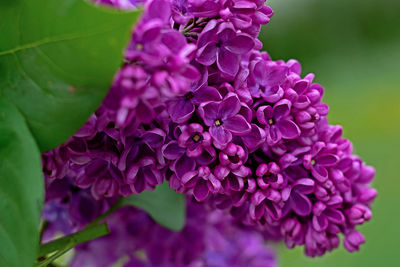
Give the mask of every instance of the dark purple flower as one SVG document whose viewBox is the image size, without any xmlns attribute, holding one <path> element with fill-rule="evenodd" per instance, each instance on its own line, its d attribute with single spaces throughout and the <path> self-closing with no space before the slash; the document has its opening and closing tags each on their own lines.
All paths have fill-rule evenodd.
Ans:
<svg viewBox="0 0 400 267">
<path fill-rule="evenodd" d="M 168 112 L 174 122 L 181 123 L 185 122 L 190 119 L 195 110 L 195 105 L 198 105 L 203 102 L 214 101 L 220 101 L 222 98 L 219 92 L 214 87 L 204 86 L 187 93 L 185 95 L 173 100 L 171 100 L 166 103 Z"/>
<path fill-rule="evenodd" d="M 204 65 L 209 66 L 216 62 L 219 70 L 228 75 L 235 76 L 239 69 L 240 56 L 249 52 L 254 46 L 254 41 L 252 37 L 246 34 L 237 32 L 232 24 L 228 22 L 219 23 L 215 20 L 210 20 L 199 36 L 198 42 L 197 62 Z"/>
<path fill-rule="evenodd" d="M 288 67 L 284 65 L 277 64 L 276 62 L 264 60 L 262 57 L 258 57 L 251 61 L 249 66 L 250 74 L 248 81 L 249 90 L 252 96 L 256 98 L 262 98 L 266 101 L 271 103 L 275 103 L 281 99 L 284 95 L 284 91 L 281 85 L 284 82 L 288 72 Z"/>
<path fill-rule="evenodd" d="M 321 182 L 325 182 L 328 178 L 328 172 L 327 168 L 335 165 L 338 161 L 338 157 L 331 153 L 323 151 L 326 146 L 323 142 L 316 142 L 312 148 L 311 153 L 304 156 L 303 163 L 306 169 L 310 169 L 312 174 L 317 180 Z"/>
<path fill-rule="evenodd" d="M 225 148 L 224 150 L 220 152 L 219 157 L 220 164 L 227 167 L 232 170 L 234 170 L 240 168 L 244 163 L 247 159 L 247 154 L 245 150 L 240 146 L 233 143 L 229 143 Z"/>
<path fill-rule="evenodd" d="M 190 157 L 194 157 L 194 158 L 198 157 L 203 153 L 203 149 L 210 147 L 211 143 L 211 137 L 209 133 L 204 131 L 203 127 L 199 124 L 193 123 L 186 126 L 186 125 L 182 127 L 182 132 L 178 139 L 178 143 L 180 147 L 186 148 L 186 155 Z"/>
<path fill-rule="evenodd" d="M 197 170 L 189 171 L 183 175 L 181 181 L 185 188 L 185 192 L 191 189 L 193 190 L 193 195 L 198 202 L 204 201 L 208 197 L 209 193 L 215 193 L 219 192 L 221 188 L 221 184 L 219 180 L 214 176 L 208 167 L 202 166 Z"/>
<path fill-rule="evenodd" d="M 265 190 L 270 187 L 277 189 L 281 187 L 284 183 L 284 179 L 281 173 L 280 172 L 280 167 L 274 162 L 267 163 L 269 164 L 264 163 L 260 164 L 257 168 L 256 172 L 257 178 L 257 184 L 261 189 Z"/>
<path fill-rule="evenodd" d="M 273 145 L 279 142 L 282 138 L 287 139 L 294 139 L 300 135 L 300 131 L 299 127 L 295 124 L 290 116 L 291 108 L 291 104 L 289 100 L 283 99 L 274 105 L 273 107 L 269 105 L 267 106 L 261 106 L 257 111 L 257 118 L 259 122 L 263 125 L 265 125 L 266 139 L 269 145 Z"/>
<path fill-rule="evenodd" d="M 358 251 L 361 244 L 365 243 L 365 239 L 363 235 L 359 232 L 354 230 L 352 231 L 351 231 L 347 234 L 346 235 L 344 241 L 344 245 L 347 250 L 351 252 Z"/>
<path fill-rule="evenodd" d="M 211 128 L 209 130 L 215 144 L 220 147 L 225 147 L 232 139 L 232 134 L 240 136 L 243 136 L 247 134 L 252 130 L 250 125 L 243 116 L 238 114 L 241 107 L 240 102 L 236 94 L 230 93 L 220 102 L 208 102 L 200 104 L 199 111 L 200 115 L 203 119 L 205 124 Z"/>
<path fill-rule="evenodd" d="M 283 213 L 286 214 L 292 210 L 299 216 L 306 216 L 310 214 L 312 210 L 312 203 L 308 195 L 314 191 L 315 181 L 309 178 L 302 178 L 295 181 L 291 187 L 285 188 L 282 192 L 282 197 L 285 202 L 286 200 L 286 205 L 285 205 Z"/>
</svg>

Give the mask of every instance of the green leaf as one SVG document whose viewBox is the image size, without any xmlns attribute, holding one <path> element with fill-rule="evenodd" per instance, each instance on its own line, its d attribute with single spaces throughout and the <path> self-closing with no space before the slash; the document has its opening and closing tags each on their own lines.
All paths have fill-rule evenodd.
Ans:
<svg viewBox="0 0 400 267">
<path fill-rule="evenodd" d="M 132 205 L 140 208 L 144 210 L 157 222 L 161 225 L 165 227 L 175 231 L 179 231 L 183 228 L 185 223 L 186 213 L 184 195 L 177 193 L 171 189 L 169 187 L 167 181 L 156 187 L 154 191 L 145 191 L 140 194 L 136 195 L 132 195 L 124 199 L 124 205 Z"/>
<path fill-rule="evenodd" d="M 39 239 L 39 228 L 38 230 L 40 212 L 43 201 L 43 187 L 44 189 L 39 150 L 29 130 L 23 117 L 17 109 L 17 108 L 0 97 L 0 266 L 15 267 L 28 266 L 32 266 L 37 254 Z"/>
<path fill-rule="evenodd" d="M 81 127 L 99 105 L 110 87 L 114 75 L 117 69 L 122 62 L 123 51 L 129 38 L 134 23 L 138 18 L 140 11 L 125 12 L 97 7 L 82 0 L 18 0 L 8 1 L 0 0 L 0 95 L 16 105 L 25 117 L 42 151 L 46 151 L 62 143 Z"/>
</svg>

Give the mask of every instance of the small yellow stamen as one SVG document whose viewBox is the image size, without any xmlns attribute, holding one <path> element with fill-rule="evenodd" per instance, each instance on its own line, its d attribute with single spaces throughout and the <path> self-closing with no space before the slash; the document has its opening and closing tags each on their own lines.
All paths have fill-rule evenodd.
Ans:
<svg viewBox="0 0 400 267">
<path fill-rule="evenodd" d="M 136 45 L 136 49 L 138 50 L 142 50 L 143 49 L 143 45 L 139 43 L 137 44 Z"/>
<path fill-rule="evenodd" d="M 268 122 L 271 126 L 274 122 L 272 118 L 271 117 L 268 121 Z"/>
<path fill-rule="evenodd" d="M 311 159 L 311 165 L 315 165 L 316 163 L 317 162 L 313 159 L 312 161 Z"/>
<path fill-rule="evenodd" d="M 218 118 L 216 121 L 215 119 L 215 124 L 216 126 L 220 126 L 222 123 Z"/>
<path fill-rule="evenodd" d="M 197 133 L 194 137 L 193 135 L 193 139 L 196 143 L 197 142 L 200 140 L 200 137 Z"/>
</svg>

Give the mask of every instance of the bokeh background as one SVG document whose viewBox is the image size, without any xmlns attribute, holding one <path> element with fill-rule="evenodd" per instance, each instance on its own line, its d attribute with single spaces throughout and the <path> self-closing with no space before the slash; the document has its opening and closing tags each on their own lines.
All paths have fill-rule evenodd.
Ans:
<svg viewBox="0 0 400 267">
<path fill-rule="evenodd" d="M 304 256 L 301 248 L 288 250 L 283 246 L 278 246 L 279 263 L 281 267 L 322 266 L 326 267 L 384 266 L 400 266 L 400 0 L 268 0 L 275 13 L 270 23 L 263 29 L 261 37 L 266 51 L 275 59 L 298 59 L 303 67 L 303 74 L 311 72 L 316 73 L 316 81 L 325 87 L 325 102 L 331 106 L 329 117 L 331 123 L 343 125 L 345 137 L 352 140 L 357 153 L 369 164 L 374 166 L 377 172 L 374 185 L 379 191 L 378 197 L 373 206 L 373 220 L 360 227 L 367 240 L 360 252 L 351 254 L 341 248 L 320 258 L 311 259 Z"/>
</svg>

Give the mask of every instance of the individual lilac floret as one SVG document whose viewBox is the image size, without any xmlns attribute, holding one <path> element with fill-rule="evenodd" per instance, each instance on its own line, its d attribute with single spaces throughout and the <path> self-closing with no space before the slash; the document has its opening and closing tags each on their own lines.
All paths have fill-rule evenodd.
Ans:
<svg viewBox="0 0 400 267">
<path fill-rule="evenodd" d="M 208 132 L 204 132 L 204 128 L 199 124 L 193 123 L 186 126 L 186 125 L 181 128 L 182 132 L 178 138 L 178 142 L 179 146 L 186 149 L 186 155 L 189 157 L 194 157 L 194 158 L 198 157 L 202 154 L 204 149 L 211 146 L 211 136 Z"/>
<path fill-rule="evenodd" d="M 204 120 L 205 124 L 211 128 L 209 130 L 214 142 L 217 147 L 225 147 L 232 139 L 233 134 L 241 136 L 248 134 L 251 130 L 251 126 L 242 115 L 238 114 L 240 110 L 241 106 L 240 102 L 238 98 L 235 94 L 229 94 L 220 102 L 208 102 L 200 104 L 199 111 L 200 115 Z"/>
<path fill-rule="evenodd" d="M 185 95 L 169 101 L 167 102 L 167 106 L 168 112 L 172 120 L 177 123 L 181 123 L 185 122 L 190 119 L 195 110 L 195 105 L 198 105 L 203 102 L 214 101 L 218 101 L 222 99 L 221 95 L 216 88 L 207 86 L 203 86 L 196 89 L 185 94 Z"/>
<path fill-rule="evenodd" d="M 276 62 L 269 60 L 265 60 L 266 57 L 265 54 L 261 54 L 261 56 L 257 55 L 251 55 L 255 58 L 250 60 L 249 67 L 249 72 L 250 74 L 247 81 L 250 93 L 252 97 L 263 98 L 266 102 L 274 103 L 278 101 L 282 98 L 284 94 L 284 90 L 281 86 L 285 80 L 288 73 L 288 68 L 286 65 L 278 64 Z"/>
<path fill-rule="evenodd" d="M 301 131 L 297 125 L 293 121 L 290 116 L 291 102 L 286 99 L 283 99 L 277 103 L 272 107 L 271 105 L 261 106 L 257 111 L 257 118 L 261 125 L 265 125 L 266 139 L 269 145 L 273 145 L 279 142 L 282 138 L 287 139 L 295 139 L 300 136 Z"/>
<path fill-rule="evenodd" d="M 255 45 L 252 37 L 246 34 L 237 32 L 232 24 L 228 22 L 219 23 L 215 20 L 210 20 L 199 36 L 197 44 L 198 48 L 196 60 L 202 65 L 209 66 L 216 62 L 217 65 L 220 71 L 229 76 L 235 76 L 239 69 L 240 56 L 249 52 Z"/>
</svg>

